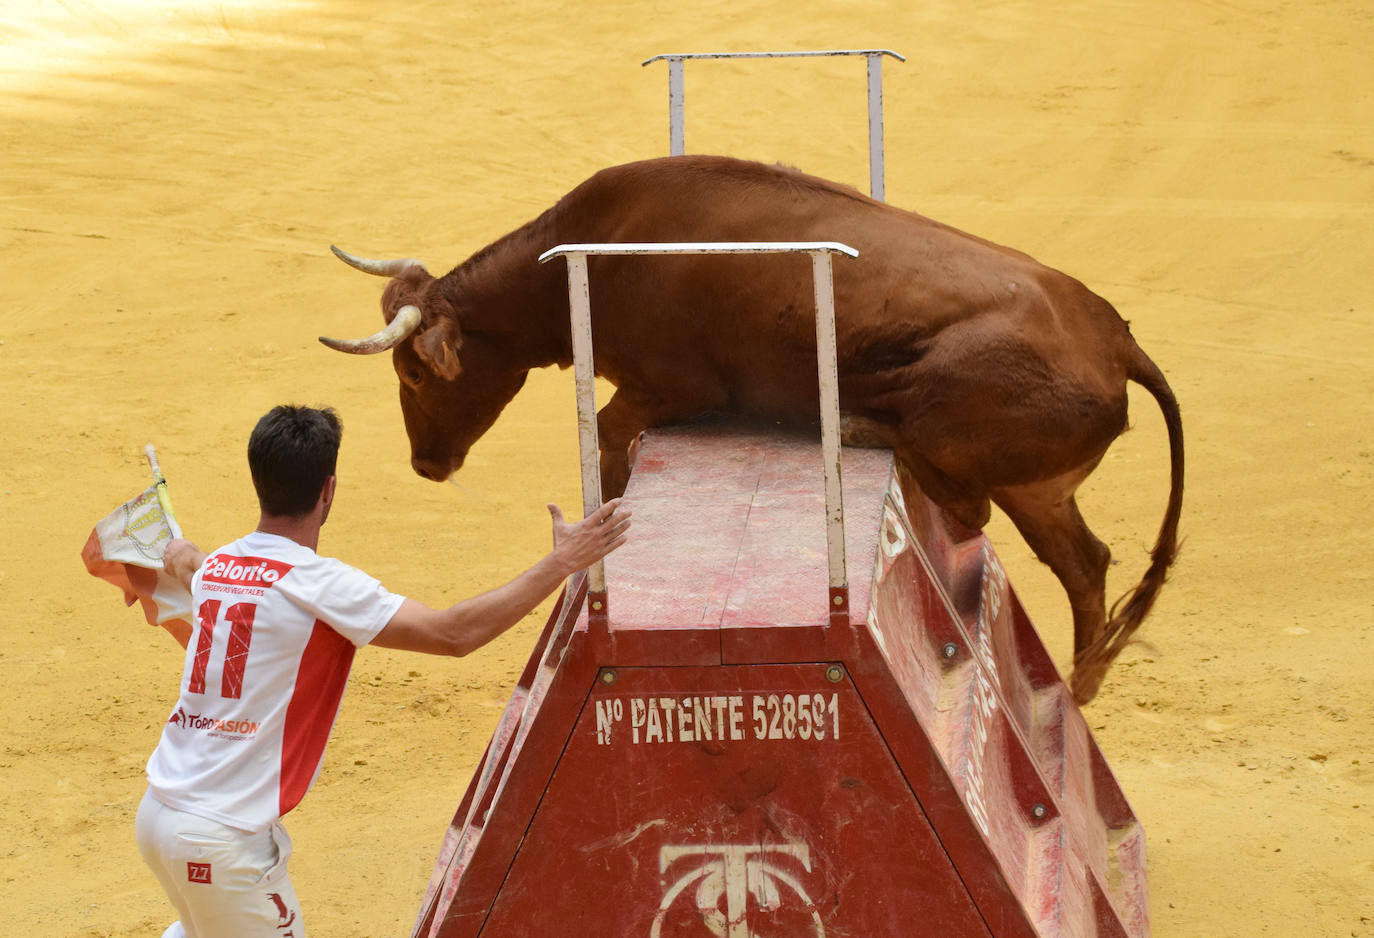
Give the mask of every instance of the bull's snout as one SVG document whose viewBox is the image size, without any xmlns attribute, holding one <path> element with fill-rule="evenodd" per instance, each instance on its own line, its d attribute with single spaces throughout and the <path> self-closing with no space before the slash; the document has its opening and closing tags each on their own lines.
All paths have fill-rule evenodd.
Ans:
<svg viewBox="0 0 1374 938">
<path fill-rule="evenodd" d="M 463 464 L 463 456 L 452 460 L 435 458 L 417 455 L 412 457 L 411 463 L 414 472 L 421 477 L 432 481 L 441 482 L 447 481 L 450 477 Z"/>
</svg>

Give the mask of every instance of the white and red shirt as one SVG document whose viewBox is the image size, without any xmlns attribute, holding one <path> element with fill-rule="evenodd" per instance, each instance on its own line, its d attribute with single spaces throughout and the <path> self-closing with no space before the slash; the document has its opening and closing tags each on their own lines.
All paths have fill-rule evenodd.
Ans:
<svg viewBox="0 0 1374 938">
<path fill-rule="evenodd" d="M 357 649 L 371 642 L 405 601 L 363 572 L 284 537 L 255 532 L 212 553 L 192 578 L 194 629 L 187 647 L 179 700 L 146 767 L 150 791 L 162 803 L 248 832 L 264 829 L 296 806 L 315 780 Z"/>
</svg>

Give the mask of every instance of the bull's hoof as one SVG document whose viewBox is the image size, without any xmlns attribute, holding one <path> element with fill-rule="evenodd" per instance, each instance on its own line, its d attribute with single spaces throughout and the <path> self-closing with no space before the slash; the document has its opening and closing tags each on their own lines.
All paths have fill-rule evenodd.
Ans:
<svg viewBox="0 0 1374 938">
<path fill-rule="evenodd" d="M 1115 656 L 1110 647 L 1108 636 L 1102 636 L 1087 648 L 1075 655 L 1073 669 L 1069 681 L 1069 686 L 1075 701 L 1082 707 L 1093 700 L 1097 694 Z"/>
<path fill-rule="evenodd" d="M 1080 706 L 1085 706 L 1093 700 L 1099 691 L 1106 674 L 1107 668 L 1104 664 L 1095 663 L 1076 664 L 1069 681 L 1069 686 L 1075 702 Z"/>
</svg>

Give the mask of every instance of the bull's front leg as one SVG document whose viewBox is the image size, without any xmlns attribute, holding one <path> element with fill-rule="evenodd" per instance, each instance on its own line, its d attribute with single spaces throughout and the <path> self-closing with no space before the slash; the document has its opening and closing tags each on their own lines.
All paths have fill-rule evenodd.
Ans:
<svg viewBox="0 0 1374 938">
<path fill-rule="evenodd" d="M 606 500 L 620 496 L 626 488 L 633 463 L 632 448 L 637 450 L 640 437 L 646 427 L 662 422 L 656 410 L 645 401 L 622 389 L 617 391 L 597 415 L 598 427 L 602 497 Z"/>
</svg>

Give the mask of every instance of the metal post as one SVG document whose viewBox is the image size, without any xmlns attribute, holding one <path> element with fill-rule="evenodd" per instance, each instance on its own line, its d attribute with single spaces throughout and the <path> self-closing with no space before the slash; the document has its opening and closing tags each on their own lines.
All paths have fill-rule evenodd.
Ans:
<svg viewBox="0 0 1374 938">
<path fill-rule="evenodd" d="M 584 516 L 596 510 L 601 504 L 598 437 L 597 433 L 587 259 L 588 255 L 753 254 L 809 253 L 812 257 L 813 291 L 816 308 L 817 360 L 824 468 L 829 589 L 828 612 L 832 625 L 846 621 L 849 609 L 845 551 L 833 276 L 830 254 L 858 257 L 856 249 L 837 242 L 711 242 L 695 243 L 562 244 L 541 254 L 540 264 L 559 256 L 567 257 L 583 491 Z M 593 624 L 605 628 L 608 610 L 604 566 L 600 561 L 589 570 L 588 589 L 589 618 Z"/>
<path fill-rule="evenodd" d="M 816 318 L 819 400 L 825 487 L 827 543 L 830 595 L 830 615 L 832 619 L 848 617 L 848 596 L 843 517 L 836 338 L 832 265 L 829 251 L 811 251 Z"/>
<path fill-rule="evenodd" d="M 885 201 L 884 143 L 882 77 L 882 55 L 878 53 L 867 54 L 867 85 L 869 141 L 870 187 L 872 197 L 880 201 Z"/>
<path fill-rule="evenodd" d="M 669 105 L 670 127 L 670 156 L 682 155 L 685 151 L 684 133 L 685 105 L 684 62 L 680 57 L 669 58 Z"/>
<path fill-rule="evenodd" d="M 588 274 L 586 252 L 567 254 L 571 325 L 576 391 L 584 518 L 600 508 L 602 498 L 599 459 L 599 444 L 595 397 L 595 371 L 593 355 Z M 604 618 L 606 614 L 606 590 L 603 560 L 597 560 L 588 571 L 588 609 Z"/>
<path fill-rule="evenodd" d="M 686 59 L 742 59 L 863 56 L 867 59 L 869 134 L 870 191 L 875 199 L 885 202 L 883 118 L 882 113 L 882 57 L 890 56 L 899 61 L 906 61 L 905 57 L 891 50 L 881 49 L 829 50 L 774 52 L 706 53 L 684 53 L 655 55 L 641 63 L 643 67 L 659 60 L 667 60 L 669 68 L 670 155 L 675 156 L 685 153 L 684 130 L 685 114 L 684 63 Z"/>
</svg>

